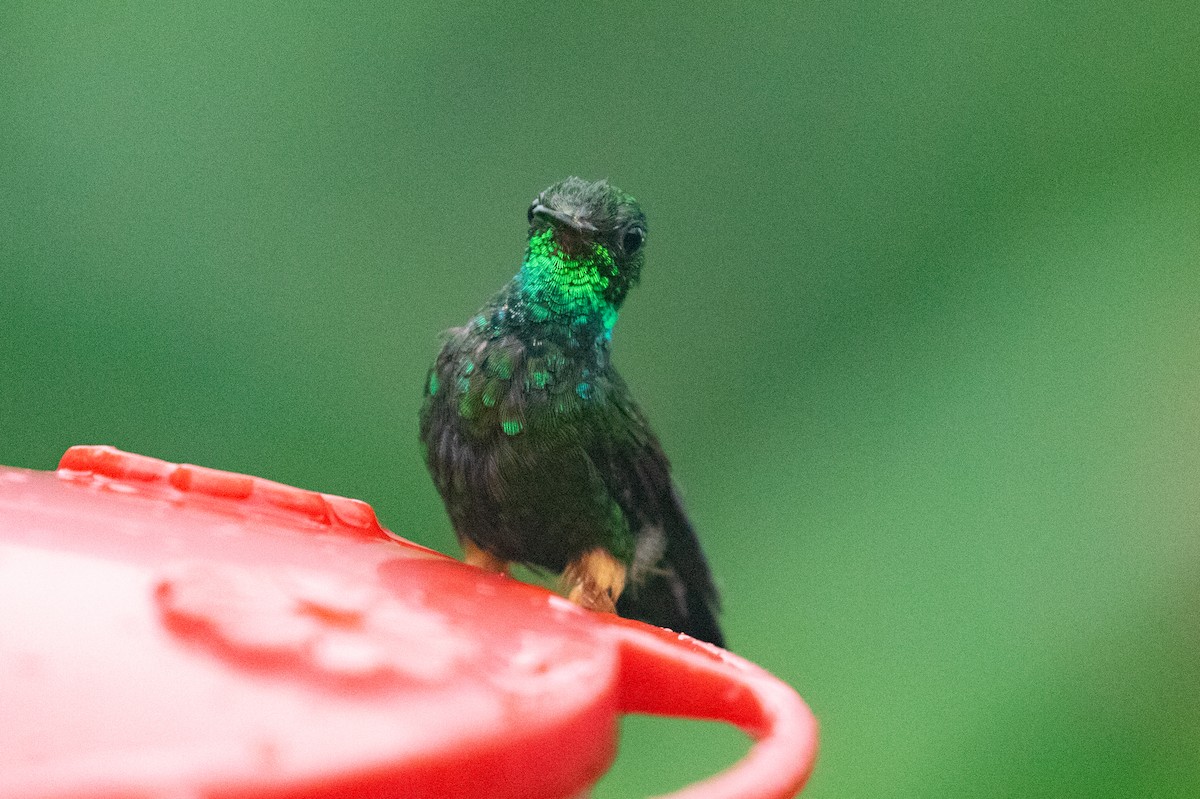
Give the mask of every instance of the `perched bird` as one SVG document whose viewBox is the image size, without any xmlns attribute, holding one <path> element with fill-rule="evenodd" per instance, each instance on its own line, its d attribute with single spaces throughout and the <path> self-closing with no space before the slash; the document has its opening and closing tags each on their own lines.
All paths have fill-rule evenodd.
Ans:
<svg viewBox="0 0 1200 799">
<path fill-rule="evenodd" d="M 635 199 L 604 181 L 588 182 L 572 176 L 540 193 L 528 208 L 528 244 L 520 271 L 465 326 L 447 331 L 444 346 L 428 374 L 420 420 L 420 436 L 431 473 L 448 511 L 467 563 L 502 573 L 514 562 L 559 573 L 569 597 L 582 606 L 647 621 L 723 646 L 723 637 L 716 620 L 718 598 L 705 557 L 670 476 L 670 465 L 645 416 L 610 361 L 611 334 L 626 294 L 637 281 L 644 262 L 646 219 Z"/>
</svg>

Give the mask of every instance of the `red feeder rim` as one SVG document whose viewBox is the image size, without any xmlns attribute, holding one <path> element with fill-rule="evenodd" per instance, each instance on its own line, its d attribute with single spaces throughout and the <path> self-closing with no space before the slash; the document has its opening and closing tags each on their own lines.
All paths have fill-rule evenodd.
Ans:
<svg viewBox="0 0 1200 799">
<path fill-rule="evenodd" d="M 176 464 L 95 445 L 68 449 L 56 474 L 0 467 L 0 777 L 0 797 L 312 799 L 319 797 L 573 797 L 588 789 L 614 758 L 619 713 L 645 713 L 730 722 L 757 740 L 746 757 L 721 774 L 670 795 L 675 799 L 784 799 L 801 790 L 816 757 L 816 722 L 794 690 L 744 659 L 689 637 L 615 617 L 589 613 L 540 588 L 482 572 L 386 532 L 368 504 L 239 474 Z"/>
</svg>

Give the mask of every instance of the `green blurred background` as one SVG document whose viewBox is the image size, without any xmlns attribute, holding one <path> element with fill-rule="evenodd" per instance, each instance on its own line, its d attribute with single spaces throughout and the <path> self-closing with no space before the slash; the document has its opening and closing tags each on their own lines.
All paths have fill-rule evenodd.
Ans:
<svg viewBox="0 0 1200 799">
<path fill-rule="evenodd" d="M 1186 3 L 784 4 L 728 12 L 714 3 L 473 6 L 459 3 L 211 2 L 5 3 L 0 20 L 0 463 L 48 470 L 71 443 L 99 443 L 367 499 L 398 534 L 454 552 L 450 527 L 422 464 L 414 433 L 423 377 L 443 328 L 463 322 L 518 266 L 528 200 L 565 174 L 608 178 L 640 198 L 651 220 L 648 268 L 616 331 L 616 360 L 657 426 L 724 590 L 730 647 L 794 684 L 822 719 L 822 754 L 806 797 L 1200 796 L 1200 159 L 1200 10 Z M 700 723 L 630 721 L 619 762 L 595 794 L 602 799 L 667 790 L 728 764 L 746 749 L 737 733 Z"/>
</svg>

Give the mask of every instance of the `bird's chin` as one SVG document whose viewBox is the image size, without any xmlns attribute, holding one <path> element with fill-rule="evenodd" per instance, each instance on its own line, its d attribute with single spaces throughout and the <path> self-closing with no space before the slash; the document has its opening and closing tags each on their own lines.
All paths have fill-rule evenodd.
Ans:
<svg viewBox="0 0 1200 799">
<path fill-rule="evenodd" d="M 569 258 L 576 259 L 591 252 L 591 242 L 584 234 L 571 228 L 563 227 L 556 227 L 554 231 L 554 241 L 562 253 Z"/>
</svg>

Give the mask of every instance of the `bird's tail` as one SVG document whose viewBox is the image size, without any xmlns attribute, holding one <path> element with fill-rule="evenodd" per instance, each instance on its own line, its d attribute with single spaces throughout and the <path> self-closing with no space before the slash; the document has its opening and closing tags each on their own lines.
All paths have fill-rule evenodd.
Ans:
<svg viewBox="0 0 1200 799">
<path fill-rule="evenodd" d="M 639 585 L 630 586 L 618 599 L 617 610 L 619 615 L 680 632 L 721 647 L 725 646 L 724 637 L 716 618 L 716 608 L 698 591 L 688 589 L 676 574 L 672 572 L 665 575 L 657 574 L 651 575 Z"/>
<path fill-rule="evenodd" d="M 669 515 L 661 531 L 655 530 L 650 535 L 658 538 L 660 542 L 648 563 L 644 565 L 638 562 L 641 552 L 636 555 L 630 583 L 618 599 L 617 610 L 619 615 L 681 632 L 721 647 L 725 646 L 724 637 L 718 623 L 719 599 L 708 565 L 695 534 L 675 496 L 672 503 L 679 512 Z"/>
</svg>

